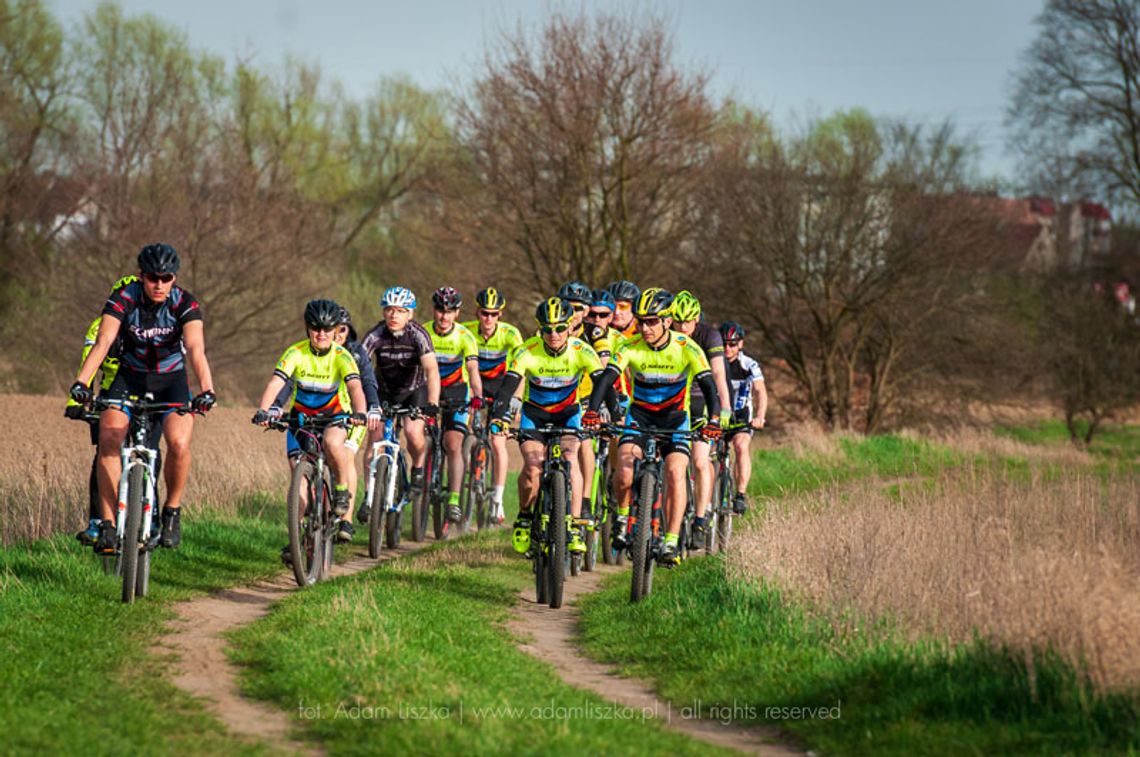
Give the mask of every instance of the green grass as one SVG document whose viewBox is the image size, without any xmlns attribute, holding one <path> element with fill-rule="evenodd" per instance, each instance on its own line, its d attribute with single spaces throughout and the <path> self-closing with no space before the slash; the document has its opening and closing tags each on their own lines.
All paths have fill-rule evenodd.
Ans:
<svg viewBox="0 0 1140 757">
<path fill-rule="evenodd" d="M 1095 434 L 1088 451 L 1095 456 L 1124 461 L 1140 461 L 1140 425 L 1109 424 L 1103 427 Z M 996 428 L 995 433 L 1029 444 L 1046 445 L 1070 445 L 1069 431 L 1062 420 L 1052 420 L 1040 422 L 1026 426 L 1009 426 Z M 1083 423 L 1080 426 L 1082 432 L 1088 425 Z"/>
<path fill-rule="evenodd" d="M 732 713 L 735 720 L 771 722 L 782 727 L 813 749 L 846 754 L 908 754 L 1121 752 L 1140 748 L 1137 699 L 1123 696 L 1097 697 L 1073 670 L 1047 654 L 1036 657 L 1032 684 L 1024 657 L 1006 654 L 980 642 L 952 649 L 932 643 L 909 643 L 897 639 L 887 627 L 842 631 L 786 599 L 771 587 L 752 588 L 728 582 L 720 559 L 702 559 L 658 575 L 653 595 L 635 606 L 628 603 L 628 572 L 610 578 L 604 591 L 583 599 L 583 633 L 587 651 L 601 660 L 619 664 L 625 673 L 653 680 L 661 694 L 677 704 L 699 703 L 707 714 Z M 811 708 L 800 712 L 776 709 Z"/>
<path fill-rule="evenodd" d="M 95 556 L 66 535 L 0 550 L 0 706 L 0 731 L 5 735 L 3 751 L 49 753 L 207 753 L 256 751 L 226 735 L 221 724 L 163 676 L 169 657 L 159 645 L 164 625 L 173 617 L 172 604 L 199 594 L 281 572 L 278 554 L 283 536 L 284 515 L 260 499 L 245 502 L 239 518 L 186 515 L 182 547 L 175 551 L 158 550 L 153 561 L 151 596 L 126 607 L 119 602 L 120 580 L 103 574 Z"/>
<path fill-rule="evenodd" d="M 555 671 L 519 650 L 504 626 L 520 589 L 533 586 L 528 564 L 511 551 L 505 530 L 439 545 L 421 553 L 339 581 L 321 584 L 283 599 L 264 619 L 234 633 L 234 659 L 245 666 L 243 692 L 281 707 L 303 726 L 302 733 L 332 753 L 509 753 L 553 754 L 636 753 L 706 754 L 718 751 L 639 718 L 612 717 L 608 700 L 563 684 Z"/>
</svg>

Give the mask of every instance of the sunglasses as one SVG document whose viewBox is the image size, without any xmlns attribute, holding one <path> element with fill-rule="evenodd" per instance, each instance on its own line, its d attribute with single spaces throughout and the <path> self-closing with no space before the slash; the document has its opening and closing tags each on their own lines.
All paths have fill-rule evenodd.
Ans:
<svg viewBox="0 0 1140 757">
<path fill-rule="evenodd" d="M 160 274 L 150 273 L 144 273 L 143 275 L 144 279 L 151 283 L 170 283 L 175 279 L 175 275 L 171 273 Z"/>
<path fill-rule="evenodd" d="M 730 340 L 725 342 L 726 346 L 731 346 L 735 347 L 739 346 L 742 342 L 742 340 Z"/>
<path fill-rule="evenodd" d="M 315 333 L 333 333 L 337 330 L 338 326 L 322 326 L 318 327 L 312 326 L 308 326 L 309 330 Z"/>
<path fill-rule="evenodd" d="M 639 327 L 657 327 L 662 321 L 661 317 L 657 317 L 649 316 L 651 317 L 638 318 L 637 321 Z"/>
<path fill-rule="evenodd" d="M 624 301 L 618 301 L 616 304 L 616 309 L 622 311 L 630 311 L 632 308 L 632 303 Z"/>
<path fill-rule="evenodd" d="M 557 324 L 552 326 L 542 326 L 540 329 L 541 333 L 546 334 L 552 334 L 554 333 L 559 334 L 567 332 L 570 328 L 568 324 Z"/>
<path fill-rule="evenodd" d="M 501 315 L 501 311 L 478 310 L 477 315 L 482 318 L 499 318 Z"/>
<path fill-rule="evenodd" d="M 571 303 L 572 309 L 576 312 L 584 312 L 588 310 L 588 306 L 584 304 L 578 303 Z"/>
<path fill-rule="evenodd" d="M 612 312 L 607 310 L 608 311 L 589 311 L 586 316 L 587 319 L 596 319 L 607 318 L 612 316 Z"/>
</svg>

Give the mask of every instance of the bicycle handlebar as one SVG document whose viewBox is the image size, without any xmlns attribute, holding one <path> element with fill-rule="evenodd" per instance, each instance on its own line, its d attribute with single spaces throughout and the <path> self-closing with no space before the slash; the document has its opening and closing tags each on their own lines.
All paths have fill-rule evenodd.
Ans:
<svg viewBox="0 0 1140 757">
<path fill-rule="evenodd" d="M 181 415 L 188 414 L 203 414 L 194 409 L 192 402 L 178 403 L 158 402 L 142 399 L 123 399 L 99 397 L 94 399 L 91 405 L 97 413 L 109 409 L 113 409 L 123 411 L 128 410 L 143 413 L 152 413 L 172 411 Z"/>
</svg>

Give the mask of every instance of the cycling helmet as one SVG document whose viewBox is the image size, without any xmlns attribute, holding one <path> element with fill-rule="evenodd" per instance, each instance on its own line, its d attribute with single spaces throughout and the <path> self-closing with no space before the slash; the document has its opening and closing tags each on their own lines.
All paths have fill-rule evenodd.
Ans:
<svg viewBox="0 0 1140 757">
<path fill-rule="evenodd" d="M 572 308 L 566 300 L 556 296 L 542 301 L 536 309 L 535 316 L 539 326 L 550 326 L 569 323 L 572 315 Z"/>
<path fill-rule="evenodd" d="M 178 253 L 172 246 L 160 243 L 148 245 L 142 248 L 138 256 L 138 265 L 140 270 L 145 273 L 156 274 L 176 274 L 180 266 L 180 261 Z"/>
<path fill-rule="evenodd" d="M 496 288 L 488 287 L 478 292 L 475 299 L 477 306 L 485 310 L 501 310 L 505 308 L 506 300 Z"/>
<path fill-rule="evenodd" d="M 382 308 L 395 307 L 413 310 L 416 308 L 416 296 L 411 290 L 404 287 L 394 286 L 387 289 L 384 293 L 381 299 L 380 304 Z"/>
<path fill-rule="evenodd" d="M 701 308 L 699 300 L 692 293 L 687 290 L 682 290 L 675 295 L 671 309 L 671 313 L 674 320 L 684 322 L 696 320 L 701 317 Z"/>
<path fill-rule="evenodd" d="M 311 328 L 333 328 L 341 323 L 341 313 L 343 309 L 334 301 L 326 299 L 316 299 L 308 302 L 304 312 L 304 319 L 307 326 Z"/>
<path fill-rule="evenodd" d="M 456 289 L 449 287 L 440 287 L 433 293 L 432 300 L 435 307 L 442 311 L 452 310 L 460 308 L 462 304 L 462 296 Z"/>
<path fill-rule="evenodd" d="M 138 275 L 130 274 L 119 278 L 112 286 L 112 293 L 126 286 L 139 280 Z"/>
<path fill-rule="evenodd" d="M 592 307 L 599 308 L 605 308 L 612 311 L 615 309 L 616 305 L 613 295 L 606 289 L 598 289 L 593 291 Z"/>
<path fill-rule="evenodd" d="M 642 291 L 633 308 L 634 315 L 639 318 L 656 316 L 665 317 L 670 315 L 670 309 L 675 297 L 669 292 L 659 287 L 651 287 Z"/>
<path fill-rule="evenodd" d="M 616 301 L 636 302 L 641 294 L 640 288 L 635 284 L 626 280 L 620 280 L 612 283 L 606 288 Z"/>
<path fill-rule="evenodd" d="M 558 291 L 557 296 L 572 303 L 589 304 L 593 298 L 593 292 L 587 285 L 579 281 L 571 281 L 563 284 Z"/>
<path fill-rule="evenodd" d="M 725 342 L 740 340 L 744 338 L 746 333 L 744 327 L 738 323 L 730 320 L 722 323 L 719 328 L 720 334 Z"/>
</svg>

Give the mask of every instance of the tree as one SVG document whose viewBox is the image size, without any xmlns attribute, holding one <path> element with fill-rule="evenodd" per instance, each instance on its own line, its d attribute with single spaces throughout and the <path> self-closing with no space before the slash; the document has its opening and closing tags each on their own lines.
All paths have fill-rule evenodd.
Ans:
<svg viewBox="0 0 1140 757">
<path fill-rule="evenodd" d="M 616 277 L 649 279 L 690 241 L 696 224 L 695 203 L 707 166 L 715 114 L 704 95 L 705 75 L 686 75 L 673 64 L 670 38 L 662 20 L 602 15 L 595 17 L 557 15 L 548 20 L 535 40 L 520 31 L 503 36 L 496 48 L 486 56 L 482 72 L 458 107 L 457 126 L 461 165 L 469 169 L 467 190 L 452 199 L 448 220 L 453 229 L 484 255 L 509 264 L 502 267 L 530 291 L 550 290 L 571 277 L 599 283 Z"/>
<path fill-rule="evenodd" d="M 1036 22 L 1040 32 L 1026 53 L 1024 66 L 1016 78 L 1015 93 L 1007 118 L 1016 128 L 1014 145 L 1022 155 L 1024 171 L 1031 189 L 1054 197 L 1109 196 L 1137 207 L 1140 203 L 1140 6 L 1134 0 L 1049 0 Z"/>
<path fill-rule="evenodd" d="M 829 428 L 860 428 L 870 432 L 882 426 L 907 398 L 906 389 L 932 369 L 941 342 L 955 336 L 954 323 L 968 319 L 972 279 L 984 256 L 987 219 L 960 189 L 970 153 L 957 143 L 949 126 L 929 134 L 903 125 L 877 124 L 863 111 L 849 111 L 815 123 L 805 136 L 781 144 L 758 120 L 740 121 L 722 147 L 715 178 L 710 182 L 703 211 L 709 233 L 697 268 L 721 272 L 719 307 L 743 316 L 760 330 L 768 355 L 784 365 L 802 394 L 811 415 Z"/>
</svg>

